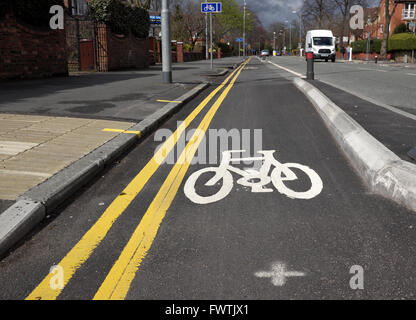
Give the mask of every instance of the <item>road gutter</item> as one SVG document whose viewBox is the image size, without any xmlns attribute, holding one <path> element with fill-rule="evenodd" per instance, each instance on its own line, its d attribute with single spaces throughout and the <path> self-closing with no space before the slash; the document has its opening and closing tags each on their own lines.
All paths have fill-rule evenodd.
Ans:
<svg viewBox="0 0 416 320">
<path fill-rule="evenodd" d="M 353 119 L 320 91 L 311 84 L 299 78 L 294 78 L 294 83 L 297 88 L 306 95 L 322 118 L 337 142 L 352 164 L 373 192 L 388 198 L 415 211 L 416 211 L 416 165 L 401 159 L 370 134 Z"/>
</svg>

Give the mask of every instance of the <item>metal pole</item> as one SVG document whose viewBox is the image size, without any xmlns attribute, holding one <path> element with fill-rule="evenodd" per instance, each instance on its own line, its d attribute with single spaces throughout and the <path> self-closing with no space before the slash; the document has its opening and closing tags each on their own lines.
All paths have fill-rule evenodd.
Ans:
<svg viewBox="0 0 416 320">
<path fill-rule="evenodd" d="M 303 48 L 302 47 L 302 24 L 301 13 L 299 16 L 299 24 L 300 28 L 299 33 L 299 41 L 300 45 L 299 49 Z"/>
<path fill-rule="evenodd" d="M 416 36 L 416 16 L 415 19 L 413 23 L 414 23 L 413 26 L 413 31 Z M 412 65 L 415 61 L 414 62 L 415 55 L 415 51 L 413 48 L 412 53 Z"/>
<path fill-rule="evenodd" d="M 164 83 L 172 83 L 172 61 L 171 50 L 170 27 L 170 17 L 168 4 L 168 0 L 162 0 L 162 12 L 161 10 L 162 18 L 162 74 Z"/>
<path fill-rule="evenodd" d="M 312 52 L 308 52 L 306 53 L 307 63 L 307 80 L 314 80 L 314 56 Z"/>
<path fill-rule="evenodd" d="M 211 71 L 213 68 L 213 20 L 212 13 L 210 13 L 210 39 L 211 45 L 210 43 L 211 53 Z"/>
<path fill-rule="evenodd" d="M 276 51 L 276 32 L 274 32 L 274 51 Z"/>
<path fill-rule="evenodd" d="M 205 31 L 206 47 L 206 60 L 210 59 L 209 58 L 209 54 L 208 41 L 208 17 L 206 13 L 205 15 L 205 22 L 206 26 Z M 208 0 L 204 1 L 207 2 L 207 1 Z"/>
<path fill-rule="evenodd" d="M 290 52 L 290 56 L 291 55 L 292 47 L 292 37 L 291 28 L 291 24 L 289 21 L 290 35 L 290 50 L 289 48 Z"/>
<path fill-rule="evenodd" d="M 240 51 L 241 47 L 241 42 L 238 42 L 239 46 L 239 59 L 241 55 L 241 49 Z"/>
<path fill-rule="evenodd" d="M 243 54 L 244 60 L 246 56 L 246 36 L 245 32 L 246 24 L 246 1 L 244 0 L 244 7 L 243 24 Z"/>
</svg>

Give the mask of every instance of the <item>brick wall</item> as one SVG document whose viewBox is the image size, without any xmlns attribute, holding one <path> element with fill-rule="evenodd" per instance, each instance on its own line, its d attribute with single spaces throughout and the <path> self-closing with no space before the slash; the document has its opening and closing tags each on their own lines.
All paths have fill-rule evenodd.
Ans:
<svg viewBox="0 0 416 320">
<path fill-rule="evenodd" d="M 149 50 L 149 39 L 136 39 L 133 35 L 123 36 L 116 35 L 111 32 L 110 28 L 100 23 L 97 30 L 98 59 L 99 71 L 106 71 L 136 68 L 144 68 L 148 67 L 150 63 Z"/>
<path fill-rule="evenodd" d="M 57 75 L 67 75 L 68 71 L 65 38 L 65 30 L 38 31 L 29 26 L 25 26 L 17 22 L 12 14 L 8 14 L 0 22 L 0 79 L 13 79 L 46 77 Z"/>
<path fill-rule="evenodd" d="M 127 37 L 120 37 L 109 32 L 109 36 L 107 37 L 108 43 L 109 70 L 114 70 L 132 68 L 144 68 L 149 66 L 149 43 L 147 39 L 137 39 L 133 36 L 131 34 Z"/>
</svg>

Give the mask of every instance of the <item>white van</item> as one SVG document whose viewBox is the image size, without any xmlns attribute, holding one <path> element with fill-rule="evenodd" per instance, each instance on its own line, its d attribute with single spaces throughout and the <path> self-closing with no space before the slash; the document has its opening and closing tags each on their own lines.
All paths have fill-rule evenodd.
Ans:
<svg viewBox="0 0 416 320">
<path fill-rule="evenodd" d="M 311 52 L 314 54 L 314 59 L 323 59 L 326 61 L 330 60 L 334 63 L 336 58 L 335 41 L 332 31 L 328 30 L 311 30 L 307 32 L 306 39 L 306 46 L 305 44 L 306 53 Z"/>
</svg>

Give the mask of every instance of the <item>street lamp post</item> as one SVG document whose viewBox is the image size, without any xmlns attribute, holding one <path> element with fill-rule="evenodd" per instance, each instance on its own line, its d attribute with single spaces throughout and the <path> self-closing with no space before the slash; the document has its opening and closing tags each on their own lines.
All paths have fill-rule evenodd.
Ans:
<svg viewBox="0 0 416 320">
<path fill-rule="evenodd" d="M 206 26 L 205 31 L 206 53 L 206 60 L 210 59 L 209 58 L 209 54 L 208 41 L 208 17 L 206 13 L 205 15 L 205 22 Z M 204 1 L 207 2 L 207 0 Z"/>
<path fill-rule="evenodd" d="M 413 32 L 416 36 L 416 15 L 415 18 L 413 22 Z M 412 63 L 416 62 L 415 61 L 415 51 L 413 48 L 412 53 Z"/>
<path fill-rule="evenodd" d="M 299 45 L 299 51 L 302 47 L 302 12 L 292 11 L 293 14 L 297 14 L 297 15 L 299 19 L 299 42 L 298 47 Z"/>
<path fill-rule="evenodd" d="M 210 14 L 210 46 L 211 56 L 210 67 L 212 71 L 213 69 L 213 19 L 212 12 L 208 14 Z"/>
<path fill-rule="evenodd" d="M 291 37 L 292 39 L 291 34 L 291 23 L 287 20 L 284 22 L 289 24 L 290 35 L 289 44 L 289 53 L 291 53 L 292 46 L 291 39 L 292 41 Z"/>
<path fill-rule="evenodd" d="M 246 1 L 244 0 L 244 6 L 243 23 L 243 56 L 245 60 L 246 54 Z"/>
<path fill-rule="evenodd" d="M 274 51 L 276 51 L 276 32 L 273 32 L 274 36 Z"/>
<path fill-rule="evenodd" d="M 162 12 L 161 10 L 162 22 L 161 24 L 162 28 L 162 72 L 163 82 L 168 83 L 172 83 L 172 61 L 171 50 L 170 27 L 170 17 L 168 4 L 168 0 L 162 0 Z"/>
</svg>

